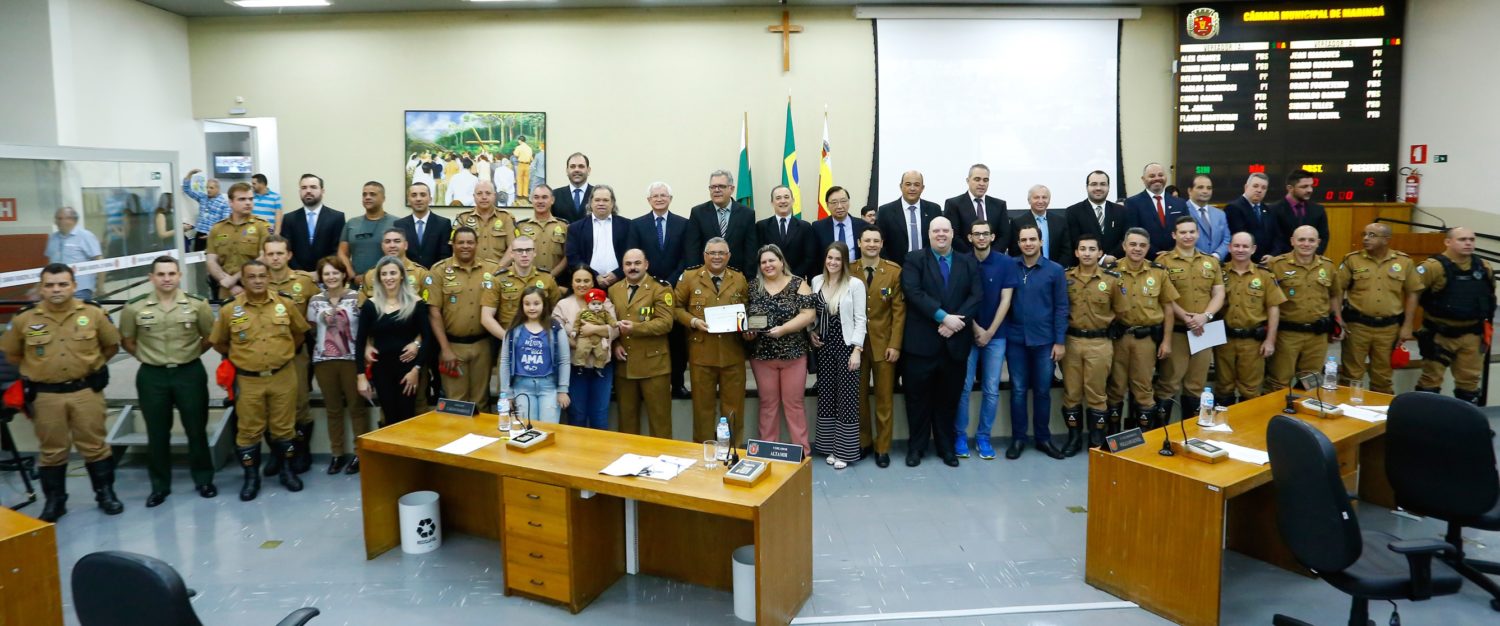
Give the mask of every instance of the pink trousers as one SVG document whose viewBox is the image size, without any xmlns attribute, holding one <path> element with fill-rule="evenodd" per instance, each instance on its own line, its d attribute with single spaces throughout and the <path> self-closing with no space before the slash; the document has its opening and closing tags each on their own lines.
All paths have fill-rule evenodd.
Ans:
<svg viewBox="0 0 1500 626">
<path fill-rule="evenodd" d="M 784 409 L 789 435 L 792 442 L 802 446 L 805 452 L 810 453 L 807 418 L 804 405 L 807 376 L 807 357 L 803 356 L 793 360 L 749 360 L 756 381 L 759 400 L 759 434 L 761 438 L 774 441 L 780 438 L 780 420 L 778 416 L 778 408 Z"/>
</svg>

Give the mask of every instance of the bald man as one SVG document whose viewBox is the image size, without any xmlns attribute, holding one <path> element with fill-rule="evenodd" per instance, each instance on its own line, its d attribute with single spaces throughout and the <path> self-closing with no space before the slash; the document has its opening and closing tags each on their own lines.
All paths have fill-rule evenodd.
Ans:
<svg viewBox="0 0 1500 626">
<path fill-rule="evenodd" d="M 1346 333 L 1342 350 L 1341 381 L 1361 380 L 1368 370 L 1370 391 L 1393 394 L 1391 355 L 1394 347 L 1413 338 L 1412 328 L 1418 293 L 1422 288 L 1412 260 L 1406 253 L 1389 248 L 1391 229 L 1386 224 L 1372 223 L 1363 228 L 1362 249 L 1346 254 L 1338 268 L 1336 281 L 1343 292 L 1342 323 Z"/>
<path fill-rule="evenodd" d="M 1138 227 L 1147 231 L 1150 244 L 1148 259 L 1154 258 L 1159 253 L 1173 249 L 1175 245 L 1173 236 L 1174 226 L 1178 217 L 1189 216 L 1189 211 L 1183 200 L 1166 193 L 1167 171 L 1161 164 L 1152 162 L 1143 167 L 1141 179 L 1145 190 L 1128 198 L 1125 203 L 1127 228 Z"/>
<path fill-rule="evenodd" d="M 884 243 L 880 254 L 883 258 L 899 264 L 904 263 L 910 253 L 929 246 L 926 235 L 934 218 L 943 216 L 941 208 L 937 203 L 922 199 L 922 194 L 925 189 L 924 177 L 921 172 L 913 170 L 903 173 L 900 184 L 900 198 L 877 208 L 876 225 L 881 232 Z"/>
<path fill-rule="evenodd" d="M 466 227 L 474 229 L 478 237 L 478 248 L 476 254 L 479 259 L 496 262 L 503 267 L 509 267 L 511 259 L 509 249 L 511 240 L 515 235 L 516 228 L 514 219 L 507 211 L 496 208 L 496 190 L 492 182 L 485 180 L 475 184 L 473 193 L 474 209 L 460 213 L 454 220 L 454 227 Z"/>
<path fill-rule="evenodd" d="M 1279 308 L 1279 320 L 1275 348 L 1267 369 L 1267 388 L 1272 391 L 1284 388 L 1295 374 L 1302 371 L 1319 372 L 1327 356 L 1330 332 L 1339 314 L 1338 305 L 1342 298 L 1342 289 L 1336 280 L 1336 266 L 1333 261 L 1316 253 L 1321 241 L 1315 227 L 1305 225 L 1296 228 L 1289 239 L 1292 251 L 1273 257 L 1267 265 L 1287 299 Z"/>
</svg>

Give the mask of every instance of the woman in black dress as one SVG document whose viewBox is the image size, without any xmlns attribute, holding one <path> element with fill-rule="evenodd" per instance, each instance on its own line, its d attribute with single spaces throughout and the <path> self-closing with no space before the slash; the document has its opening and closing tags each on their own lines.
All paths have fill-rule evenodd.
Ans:
<svg viewBox="0 0 1500 626">
<path fill-rule="evenodd" d="M 826 248 L 823 273 L 812 278 L 812 289 L 817 302 L 817 324 L 810 338 L 817 351 L 817 407 L 816 454 L 826 455 L 827 463 L 837 469 L 843 469 L 860 458 L 859 426 L 860 418 L 859 402 L 849 400 L 859 396 L 859 380 L 866 329 L 865 288 L 863 281 L 850 275 L 849 249 L 841 242 L 834 242 Z"/>
<path fill-rule="evenodd" d="M 427 306 L 416 294 L 408 282 L 402 260 L 386 255 L 375 266 L 377 279 L 372 297 L 361 306 L 356 344 L 361 348 L 358 352 L 358 391 L 368 398 L 372 391 L 380 398 L 382 427 L 414 417 L 416 394 L 421 364 L 426 362 L 433 344 Z M 406 359 L 402 356 L 413 343 L 416 349 L 414 358 Z"/>
</svg>

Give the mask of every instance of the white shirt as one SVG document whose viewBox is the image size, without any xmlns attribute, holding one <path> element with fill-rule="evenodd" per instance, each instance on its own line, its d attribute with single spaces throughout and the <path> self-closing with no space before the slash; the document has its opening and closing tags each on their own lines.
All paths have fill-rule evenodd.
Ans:
<svg viewBox="0 0 1500 626">
<path fill-rule="evenodd" d="M 419 217 L 414 211 L 411 215 L 413 222 L 413 234 L 420 233 L 425 240 L 426 233 L 426 222 L 431 214 L 430 210 L 424 215 Z M 418 241 L 414 241 L 410 244 L 414 246 L 422 242 Z"/>
<path fill-rule="evenodd" d="M 902 220 L 908 232 L 908 238 L 912 240 L 908 242 L 908 252 L 923 249 L 924 245 L 923 237 L 925 237 L 922 226 L 922 215 L 919 205 L 906 205 L 903 209 L 903 213 Z M 910 238 L 910 231 L 912 227 L 913 213 L 916 215 L 915 220 L 918 237 L 914 238 Z"/>
<path fill-rule="evenodd" d="M 474 206 L 474 192 L 479 180 L 474 174 L 466 170 L 461 169 L 449 181 L 443 204 L 450 207 L 456 201 L 463 206 Z"/>
<path fill-rule="evenodd" d="M 516 194 L 516 187 L 517 183 L 514 170 L 502 164 L 494 168 L 493 175 L 493 182 L 499 193 L 503 193 L 508 200 L 513 204 L 517 201 Z"/>
<path fill-rule="evenodd" d="M 612 216 L 601 220 L 595 216 L 591 216 L 593 239 L 593 253 L 590 260 L 591 267 L 600 275 L 614 272 L 620 267 L 615 254 L 613 238 Z"/>
</svg>

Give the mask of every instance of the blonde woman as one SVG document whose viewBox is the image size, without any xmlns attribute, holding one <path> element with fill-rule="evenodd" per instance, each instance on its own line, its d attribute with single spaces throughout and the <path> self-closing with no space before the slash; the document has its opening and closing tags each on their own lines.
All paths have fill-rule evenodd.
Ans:
<svg viewBox="0 0 1500 626">
<path fill-rule="evenodd" d="M 367 398 L 379 395 L 382 412 L 381 426 L 385 426 L 413 417 L 421 364 L 427 362 L 434 342 L 426 303 L 419 298 L 407 280 L 403 262 L 395 256 L 384 256 L 375 265 L 377 281 L 373 296 L 362 305 L 359 317 L 358 338 L 358 392 Z M 414 359 L 406 360 L 401 358 L 404 347 L 416 341 L 418 349 Z"/>
</svg>

